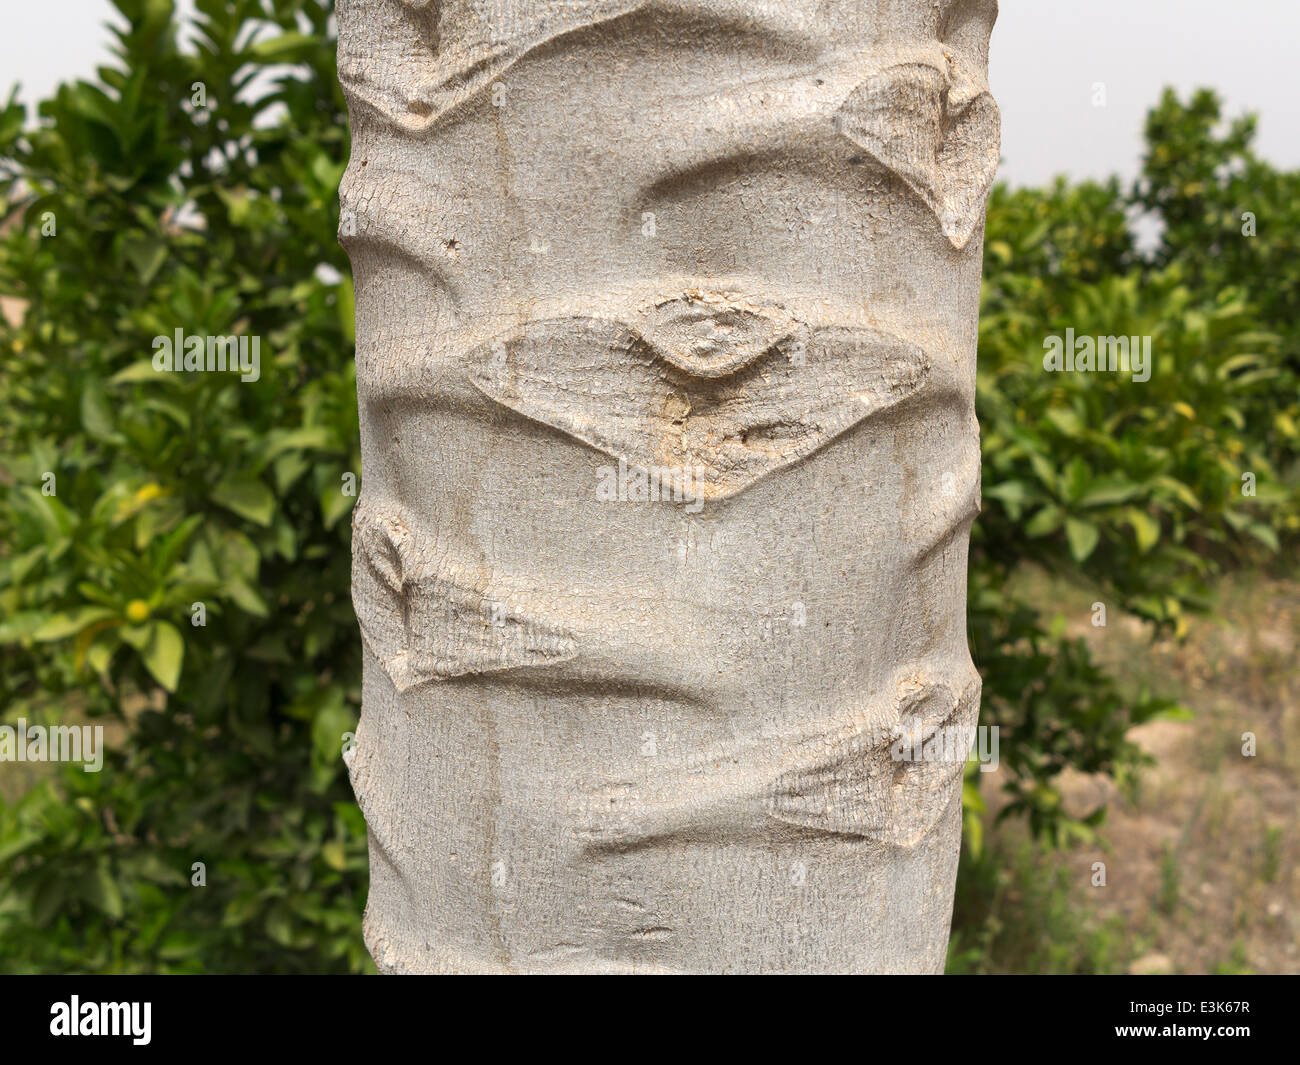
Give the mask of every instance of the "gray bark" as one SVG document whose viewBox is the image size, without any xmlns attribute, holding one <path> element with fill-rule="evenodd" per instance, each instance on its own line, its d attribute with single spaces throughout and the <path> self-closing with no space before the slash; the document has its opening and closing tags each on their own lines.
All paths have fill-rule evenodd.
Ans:
<svg viewBox="0 0 1300 1065">
<path fill-rule="evenodd" d="M 960 835 L 962 761 L 899 756 L 898 738 L 975 725 L 980 685 L 965 642 L 965 575 L 970 524 L 979 507 L 979 446 L 973 399 L 984 205 L 998 159 L 998 115 L 985 81 L 993 0 L 339 0 L 339 66 L 355 139 L 341 194 L 343 236 L 354 266 L 364 483 L 354 516 L 354 599 L 365 648 L 363 715 L 348 770 L 369 826 L 372 880 L 364 934 L 382 972 L 935 972 L 944 964 Z"/>
</svg>

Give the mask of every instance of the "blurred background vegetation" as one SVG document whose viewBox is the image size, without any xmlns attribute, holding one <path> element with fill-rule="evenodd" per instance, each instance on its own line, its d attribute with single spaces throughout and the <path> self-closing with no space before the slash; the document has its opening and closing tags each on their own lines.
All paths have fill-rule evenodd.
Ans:
<svg viewBox="0 0 1300 1065">
<path fill-rule="evenodd" d="M 349 152 L 327 0 L 197 0 L 195 21 L 181 25 L 170 0 L 115 0 L 126 21 L 113 58 L 86 81 L 63 85 L 30 122 L 16 95 L 0 112 L 0 352 L 0 713 L 4 722 L 105 724 L 109 745 L 105 770 L 0 764 L 0 972 L 369 972 L 360 930 L 367 866 L 364 825 L 342 771 L 341 748 L 359 713 L 359 639 L 349 600 L 348 472 L 359 475 L 350 277 L 337 239 L 337 186 Z M 1294 821 L 1300 763 L 1294 654 L 1300 614 L 1294 562 L 1300 524 L 1300 180 L 1253 155 L 1254 119 L 1225 121 L 1215 94 L 1167 95 L 1150 111 L 1140 180 L 995 191 L 989 211 L 978 376 L 985 504 L 971 541 L 970 634 L 985 693 L 982 722 L 1002 727 L 1000 771 L 967 774 L 965 839 L 950 961 L 951 972 L 1249 971 L 1298 966 Z M 190 334 L 262 336 L 261 378 L 153 373 L 151 339 L 180 327 Z M 1043 338 L 1070 328 L 1080 335 L 1153 336 L 1155 364 L 1146 384 L 1122 374 L 1044 374 Z M 1239 756 L 1243 731 L 1259 733 L 1260 758 Z M 206 887 L 191 887 L 192 863 L 206 863 Z M 1109 885 L 1095 888 L 1095 861 L 1107 863 Z M 206 626 L 190 624 L 195 601 L 206 604 Z M 1092 626 L 1096 602 L 1108 607 L 1106 628 Z"/>
</svg>

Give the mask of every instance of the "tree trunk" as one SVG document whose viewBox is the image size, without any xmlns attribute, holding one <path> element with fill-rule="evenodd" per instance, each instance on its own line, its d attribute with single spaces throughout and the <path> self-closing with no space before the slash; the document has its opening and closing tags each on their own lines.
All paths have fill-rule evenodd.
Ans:
<svg viewBox="0 0 1300 1065">
<path fill-rule="evenodd" d="M 961 829 L 962 757 L 919 757 L 912 743 L 975 726 L 980 686 L 965 640 L 966 553 L 981 475 L 974 391 L 984 203 L 998 160 L 998 116 L 985 82 L 994 0 L 339 0 L 339 65 L 353 124 L 352 157 L 341 189 L 342 233 L 354 266 L 364 486 L 354 515 L 354 600 L 366 650 L 362 722 L 347 764 L 371 834 L 367 944 L 383 972 L 937 972 L 944 966 Z"/>
</svg>

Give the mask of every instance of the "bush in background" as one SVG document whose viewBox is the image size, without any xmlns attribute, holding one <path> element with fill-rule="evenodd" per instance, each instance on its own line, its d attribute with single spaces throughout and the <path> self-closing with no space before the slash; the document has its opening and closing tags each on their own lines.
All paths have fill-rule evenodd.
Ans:
<svg viewBox="0 0 1300 1065">
<path fill-rule="evenodd" d="M 326 4 L 198 1 L 194 49 L 180 50 L 170 2 L 121 0 L 129 25 L 98 84 L 66 85 L 40 106 L 40 123 L 28 128 L 15 102 L 2 115 L 3 213 L 16 216 L 0 255 L 0 290 L 26 300 L 22 324 L 4 332 L 6 372 L 0 379 L 4 484 L 0 489 L 0 635 L 6 667 L 0 689 L 6 720 L 48 721 L 69 713 L 124 729 L 101 774 L 69 769 L 0 811 L 0 968 L 71 971 L 357 971 L 368 964 L 357 926 L 367 881 L 363 823 L 341 769 L 340 749 L 358 714 L 360 653 L 350 601 L 346 475 L 360 477 L 347 262 L 337 243 L 337 186 L 347 154 L 345 110 L 335 79 Z M 158 374 L 151 367 L 153 336 L 259 335 L 263 365 L 256 383 L 231 374 Z M 191 886 L 194 862 L 206 863 L 206 886 Z M 196 602 L 204 604 L 206 626 L 191 624 Z M 54 475 L 55 495 L 42 494 L 46 473 Z"/>
</svg>

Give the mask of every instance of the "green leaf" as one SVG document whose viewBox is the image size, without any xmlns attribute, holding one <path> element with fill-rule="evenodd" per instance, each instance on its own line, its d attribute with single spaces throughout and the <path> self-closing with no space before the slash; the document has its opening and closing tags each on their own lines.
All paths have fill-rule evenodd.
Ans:
<svg viewBox="0 0 1300 1065">
<path fill-rule="evenodd" d="M 1260 522 L 1253 522 L 1246 528 L 1249 533 L 1276 553 L 1280 551 L 1280 543 L 1274 530 L 1269 526 Z"/>
<path fill-rule="evenodd" d="M 100 865 L 88 880 L 88 892 L 91 903 L 112 919 L 120 919 L 124 913 L 124 905 L 121 890 L 106 865 Z"/>
<path fill-rule="evenodd" d="M 153 636 L 140 654 L 146 667 L 160 685 L 170 692 L 174 692 L 180 675 L 184 651 L 184 644 L 182 636 L 174 626 L 164 621 L 158 621 L 153 626 Z"/>
<path fill-rule="evenodd" d="M 1091 507 L 1126 502 L 1141 491 L 1141 486 L 1133 483 L 1122 477 L 1107 477 L 1092 482 L 1078 499 L 1078 504 L 1083 507 Z"/>
<path fill-rule="evenodd" d="M 91 437 L 102 442 L 111 442 L 122 439 L 116 432 L 112 415 L 105 393 L 99 379 L 92 376 L 86 380 L 81 396 L 81 414 L 82 426 Z"/>
<path fill-rule="evenodd" d="M 249 51 L 250 56 L 256 61 L 272 63 L 292 63 L 308 59 L 319 52 L 322 44 L 319 38 L 296 32 L 290 32 L 255 43 Z"/>
<path fill-rule="evenodd" d="M 1029 498 L 1029 492 L 1025 483 L 1018 481 L 1006 481 L 995 485 L 983 492 L 984 497 L 1000 501 L 1013 521 L 1018 521 Z"/>
<path fill-rule="evenodd" d="M 46 838 L 42 832 L 34 828 L 23 828 L 17 831 L 7 832 L 0 838 L 0 863 L 5 863 L 35 843 Z"/>
<path fill-rule="evenodd" d="M 154 631 L 155 621 L 140 625 L 125 625 L 116 630 L 122 640 L 142 654 L 154 639 Z"/>
<path fill-rule="evenodd" d="M 1200 501 L 1194 492 L 1185 484 L 1171 477 L 1161 476 L 1154 479 L 1152 484 L 1168 490 L 1181 502 L 1194 511 L 1199 511 L 1201 507 Z"/>
<path fill-rule="evenodd" d="M 135 383 L 157 380 L 176 381 L 176 375 L 160 372 L 155 369 L 151 359 L 145 359 L 132 364 L 110 378 L 108 384 L 113 385 Z"/>
<path fill-rule="evenodd" d="M 328 529 L 333 527 L 339 519 L 349 512 L 355 502 L 355 497 L 343 493 L 338 485 L 330 484 L 325 488 L 320 497 L 321 508 L 324 525 Z"/>
<path fill-rule="evenodd" d="M 186 931 L 174 931 L 165 936 L 160 943 L 157 949 L 158 956 L 162 959 L 176 961 L 190 960 L 200 954 L 202 946 L 201 942 L 193 933 Z"/>
<path fill-rule="evenodd" d="M 94 672 L 102 676 L 106 674 L 113 655 L 115 637 L 106 639 L 101 636 L 96 638 L 90 645 L 86 653 L 86 662 Z"/>
<path fill-rule="evenodd" d="M 324 763 L 334 763 L 341 758 L 343 735 L 357 728 L 357 715 L 344 700 L 341 690 L 335 685 L 324 704 L 317 712 L 312 725 L 312 739 L 316 754 Z"/>
<path fill-rule="evenodd" d="M 234 578 L 228 580 L 224 590 L 227 596 L 238 606 L 247 613 L 260 617 L 268 617 L 270 612 L 265 601 L 260 594 L 241 578 Z"/>
<path fill-rule="evenodd" d="M 1067 538 L 1072 556 L 1076 562 L 1082 563 L 1093 553 L 1099 541 L 1099 530 L 1095 524 L 1074 518 L 1067 518 L 1065 524 Z"/>
<path fill-rule="evenodd" d="M 268 445 L 263 456 L 269 460 L 289 451 L 298 450 L 320 450 L 333 448 L 335 444 L 333 434 L 324 426 L 307 426 L 292 430 L 272 432 L 268 437 Z"/>
<path fill-rule="evenodd" d="M 41 611 L 21 611 L 0 620 L 0 644 L 13 643 L 34 635 L 48 619 L 48 615 Z"/>
<path fill-rule="evenodd" d="M 1135 507 L 1130 507 L 1125 512 L 1125 516 L 1134 531 L 1139 552 L 1146 553 L 1159 542 L 1161 530 L 1160 523 L 1149 514 Z"/>
<path fill-rule="evenodd" d="M 225 479 L 212 490 L 211 497 L 212 501 L 259 525 L 268 526 L 271 521 L 275 505 L 275 497 L 269 488 L 256 476 L 245 475 Z"/>
<path fill-rule="evenodd" d="M 272 941 L 283 947 L 289 947 L 292 943 L 292 918 L 288 908 L 282 903 L 278 902 L 272 906 L 268 913 L 264 925 L 267 934 Z"/>
<path fill-rule="evenodd" d="M 1025 526 L 1024 530 L 1026 535 L 1031 538 L 1041 537 L 1050 534 L 1060 528 L 1064 515 L 1059 507 L 1049 506 L 1039 511 Z"/>
<path fill-rule="evenodd" d="M 103 607 L 91 607 L 87 606 L 68 612 L 60 612 L 49 617 L 33 634 L 33 639 L 39 642 L 60 640 L 76 634 L 95 622 L 106 620 L 115 616 L 113 611 Z"/>
<path fill-rule="evenodd" d="M 168 251 L 167 243 L 154 235 L 143 239 L 129 242 L 125 249 L 125 254 L 135 269 L 140 281 L 146 285 L 150 283 L 166 258 Z"/>
</svg>

